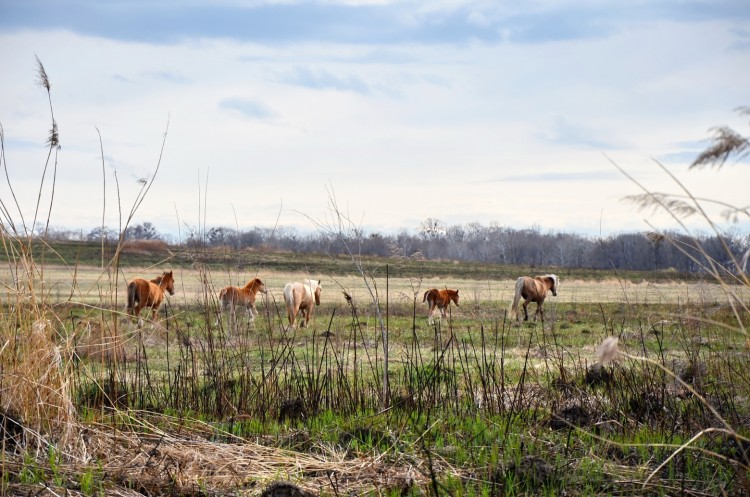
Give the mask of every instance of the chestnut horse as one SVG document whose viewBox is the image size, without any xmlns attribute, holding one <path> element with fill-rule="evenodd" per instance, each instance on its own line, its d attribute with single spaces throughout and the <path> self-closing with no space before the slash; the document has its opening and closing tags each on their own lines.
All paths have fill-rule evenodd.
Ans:
<svg viewBox="0 0 750 497">
<path fill-rule="evenodd" d="M 164 297 L 164 290 L 168 291 L 170 295 L 174 295 L 174 280 L 172 271 L 165 272 L 161 275 L 149 281 L 141 278 L 135 278 L 127 286 L 127 313 L 138 318 L 138 325 L 142 326 L 143 322 L 140 316 L 141 310 L 145 307 L 150 307 L 152 311 L 151 319 L 154 320 L 158 309 L 162 302 Z"/>
<path fill-rule="evenodd" d="M 219 298 L 221 305 L 222 314 L 230 310 L 230 316 L 236 316 L 236 307 L 241 306 L 245 307 L 250 324 L 259 313 L 255 307 L 256 296 L 258 292 L 265 294 L 267 293 L 264 282 L 257 277 L 252 279 L 243 287 L 229 286 L 222 289 L 219 294 Z"/>
<path fill-rule="evenodd" d="M 530 302 L 537 302 L 537 307 L 534 318 L 535 322 L 539 313 L 544 321 L 543 303 L 549 290 L 553 296 L 557 296 L 557 289 L 559 282 L 558 276 L 551 274 L 542 276 L 537 276 L 533 278 L 527 276 L 519 277 L 516 282 L 515 289 L 515 295 L 511 310 L 511 320 L 515 316 L 516 321 L 519 321 L 518 310 L 518 305 L 521 298 L 524 298 L 523 308 L 525 317 L 523 321 L 528 321 L 528 316 L 527 307 Z"/>
<path fill-rule="evenodd" d="M 300 327 L 305 327 L 308 323 L 315 305 L 320 305 L 320 296 L 322 289 L 320 280 L 311 280 L 309 279 L 302 282 L 289 283 L 285 285 L 283 292 L 288 314 L 289 324 L 289 328 L 294 327 L 297 315 L 301 310 L 305 321 L 301 321 Z"/>
<path fill-rule="evenodd" d="M 447 317 L 446 313 L 451 301 L 453 301 L 458 308 L 459 304 L 459 290 L 445 289 L 439 290 L 434 288 L 426 291 L 423 297 L 423 302 L 427 302 L 429 306 L 428 321 L 431 325 L 434 321 L 433 316 L 436 307 L 441 311 L 441 319 Z"/>
</svg>

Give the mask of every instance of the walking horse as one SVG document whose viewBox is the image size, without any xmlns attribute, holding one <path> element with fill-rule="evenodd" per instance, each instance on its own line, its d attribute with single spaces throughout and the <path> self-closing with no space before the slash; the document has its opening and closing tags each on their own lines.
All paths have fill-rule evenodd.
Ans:
<svg viewBox="0 0 750 497">
<path fill-rule="evenodd" d="M 528 314 L 527 307 L 530 302 L 536 302 L 537 306 L 534 320 L 536 321 L 537 315 L 541 315 L 542 320 L 544 320 L 543 303 L 549 290 L 553 296 L 557 296 L 557 289 L 559 282 L 558 278 L 554 273 L 542 276 L 537 276 L 533 278 L 526 276 L 519 277 L 516 282 L 515 289 L 515 294 L 511 310 L 511 319 L 515 318 L 519 322 L 518 309 L 519 301 L 523 298 L 524 321 L 528 321 Z"/>
<path fill-rule="evenodd" d="M 228 286 L 222 289 L 219 294 L 219 299 L 222 313 L 229 312 L 231 317 L 236 317 L 236 308 L 240 306 L 245 307 L 248 317 L 249 322 L 252 323 L 258 314 L 255 304 L 257 293 L 260 292 L 266 295 L 267 291 L 264 282 L 257 277 L 250 280 L 244 287 Z"/>
<path fill-rule="evenodd" d="M 451 301 L 453 301 L 458 308 L 459 304 L 459 290 L 445 289 L 440 290 L 433 288 L 425 292 L 423 298 L 423 302 L 427 302 L 429 307 L 428 318 L 428 323 L 431 324 L 434 322 L 433 315 L 436 308 L 440 309 L 441 319 L 446 317 L 446 313 Z"/>
<path fill-rule="evenodd" d="M 315 305 L 320 305 L 320 297 L 322 290 L 320 280 L 312 280 L 308 279 L 301 282 L 289 283 L 285 285 L 283 292 L 288 314 L 289 328 L 294 327 L 297 315 L 301 310 L 304 320 L 300 322 L 300 327 L 307 326 Z"/>
<path fill-rule="evenodd" d="M 137 318 L 139 327 L 143 325 L 143 321 L 140 317 L 140 312 L 145 307 L 150 307 L 152 312 L 151 320 L 155 319 L 157 311 L 163 300 L 165 289 L 170 295 L 174 295 L 174 280 L 172 271 L 166 271 L 161 275 L 149 281 L 141 278 L 135 278 L 127 285 L 127 312 Z"/>
</svg>

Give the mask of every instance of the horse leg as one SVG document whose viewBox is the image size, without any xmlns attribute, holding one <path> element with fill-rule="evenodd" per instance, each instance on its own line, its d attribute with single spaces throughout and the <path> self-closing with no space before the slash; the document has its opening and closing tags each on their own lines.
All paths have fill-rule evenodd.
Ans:
<svg viewBox="0 0 750 497">
<path fill-rule="evenodd" d="M 294 303 L 291 307 L 288 308 L 289 330 L 295 327 L 296 322 L 296 318 L 300 310 L 300 306 L 298 303 Z"/>
<path fill-rule="evenodd" d="M 139 301 L 132 309 L 132 314 L 136 319 L 137 325 L 139 328 L 143 326 L 143 321 L 140 315 L 143 305 L 141 305 Z"/>
<path fill-rule="evenodd" d="M 523 305 L 524 315 L 524 321 L 528 321 L 528 313 L 527 309 L 529 302 L 530 301 L 524 301 Z"/>
<path fill-rule="evenodd" d="M 214 326 L 217 327 L 220 325 L 223 315 L 224 317 L 225 311 L 225 307 L 224 302 L 220 297 L 219 302 L 219 304 L 216 316 L 216 320 Z"/>
<path fill-rule="evenodd" d="M 247 314 L 248 324 L 254 326 L 254 323 L 255 315 L 253 311 L 253 307 L 252 304 L 246 306 L 246 310 Z"/>
<path fill-rule="evenodd" d="M 227 332 L 231 332 L 235 331 L 237 322 L 236 309 L 234 302 L 233 302 L 228 305 L 227 309 L 228 313 L 227 320 Z"/>
<path fill-rule="evenodd" d="M 308 324 L 309 320 L 309 308 L 301 308 L 300 310 L 302 314 L 300 318 L 300 328 L 306 328 Z"/>
</svg>

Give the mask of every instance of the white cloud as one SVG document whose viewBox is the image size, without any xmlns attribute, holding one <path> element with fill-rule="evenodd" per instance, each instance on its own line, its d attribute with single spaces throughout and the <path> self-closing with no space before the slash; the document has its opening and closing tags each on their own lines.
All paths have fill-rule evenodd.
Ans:
<svg viewBox="0 0 750 497">
<path fill-rule="evenodd" d="M 0 47 L 5 55 L 0 85 L 0 121 L 4 127 L 8 169 L 26 213 L 33 211 L 46 151 L 43 146 L 49 127 L 49 106 L 43 90 L 35 84 L 34 53 L 38 54 L 51 78 L 53 106 L 61 137 L 54 224 L 95 226 L 101 222 L 102 164 L 97 127 L 101 133 L 107 183 L 108 224 L 117 225 L 113 170 L 117 170 L 123 207 L 133 201 L 139 188 L 137 180 L 154 172 L 169 119 L 165 148 L 155 186 L 138 214 L 139 221 L 152 221 L 161 231 L 173 231 L 181 223 L 197 223 L 199 195 L 208 175 L 207 222 L 216 225 L 241 226 L 273 225 L 283 203 L 281 224 L 310 226 L 300 211 L 316 217 L 326 208 L 326 185 L 332 185 L 353 216 L 374 227 L 412 229 L 429 216 L 454 224 L 473 221 L 523 227 L 536 223 L 545 229 L 612 230 L 644 228 L 643 214 L 618 199 L 639 189 L 617 173 L 602 151 L 654 191 L 677 189 L 650 159 L 668 157 L 678 176 L 703 196 L 716 196 L 738 203 L 746 202 L 747 167 L 726 168 L 720 172 L 686 172 L 689 154 L 713 125 L 729 124 L 746 133 L 748 124 L 731 112 L 743 102 L 750 79 L 750 52 L 731 48 L 746 39 L 747 21 L 662 21 L 657 18 L 644 21 L 623 20 L 604 37 L 575 36 L 532 43 L 460 41 L 450 33 L 446 41 L 369 42 L 292 40 L 257 43 L 230 37 L 190 37 L 166 45 L 46 29 L 0 30 Z M 493 26 L 507 16 L 533 16 L 541 11 L 497 10 L 490 3 L 472 3 L 461 12 L 469 24 Z M 462 2 L 446 2 L 426 12 L 404 10 L 416 19 L 434 15 L 433 21 L 464 8 Z M 408 9 L 411 4 L 389 3 L 390 7 Z M 653 217 L 655 221 L 674 224 L 668 217 Z"/>
</svg>

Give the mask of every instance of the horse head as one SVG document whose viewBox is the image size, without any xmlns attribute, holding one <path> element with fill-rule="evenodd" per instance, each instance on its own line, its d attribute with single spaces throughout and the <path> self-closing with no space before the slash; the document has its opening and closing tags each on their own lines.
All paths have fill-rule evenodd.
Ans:
<svg viewBox="0 0 750 497">
<path fill-rule="evenodd" d="M 551 274 L 547 276 L 552 280 L 552 285 L 550 289 L 552 293 L 553 296 L 557 296 L 557 287 L 559 283 L 559 281 L 558 277 L 554 274 Z"/>
<path fill-rule="evenodd" d="M 248 283 L 249 288 L 261 293 L 266 294 L 267 292 L 266 286 L 264 282 L 259 278 L 255 278 Z"/>
<path fill-rule="evenodd" d="M 311 280 L 311 285 L 314 285 L 314 293 L 315 301 L 316 305 L 320 306 L 320 297 L 322 290 L 320 280 Z"/>
<path fill-rule="evenodd" d="M 451 292 L 451 298 L 457 307 L 459 307 L 459 291 L 458 289 L 454 291 L 456 292 Z"/>
<path fill-rule="evenodd" d="M 174 295 L 174 284 L 173 271 L 164 272 L 161 278 L 162 279 L 161 286 L 168 291 L 170 295 Z"/>
</svg>

